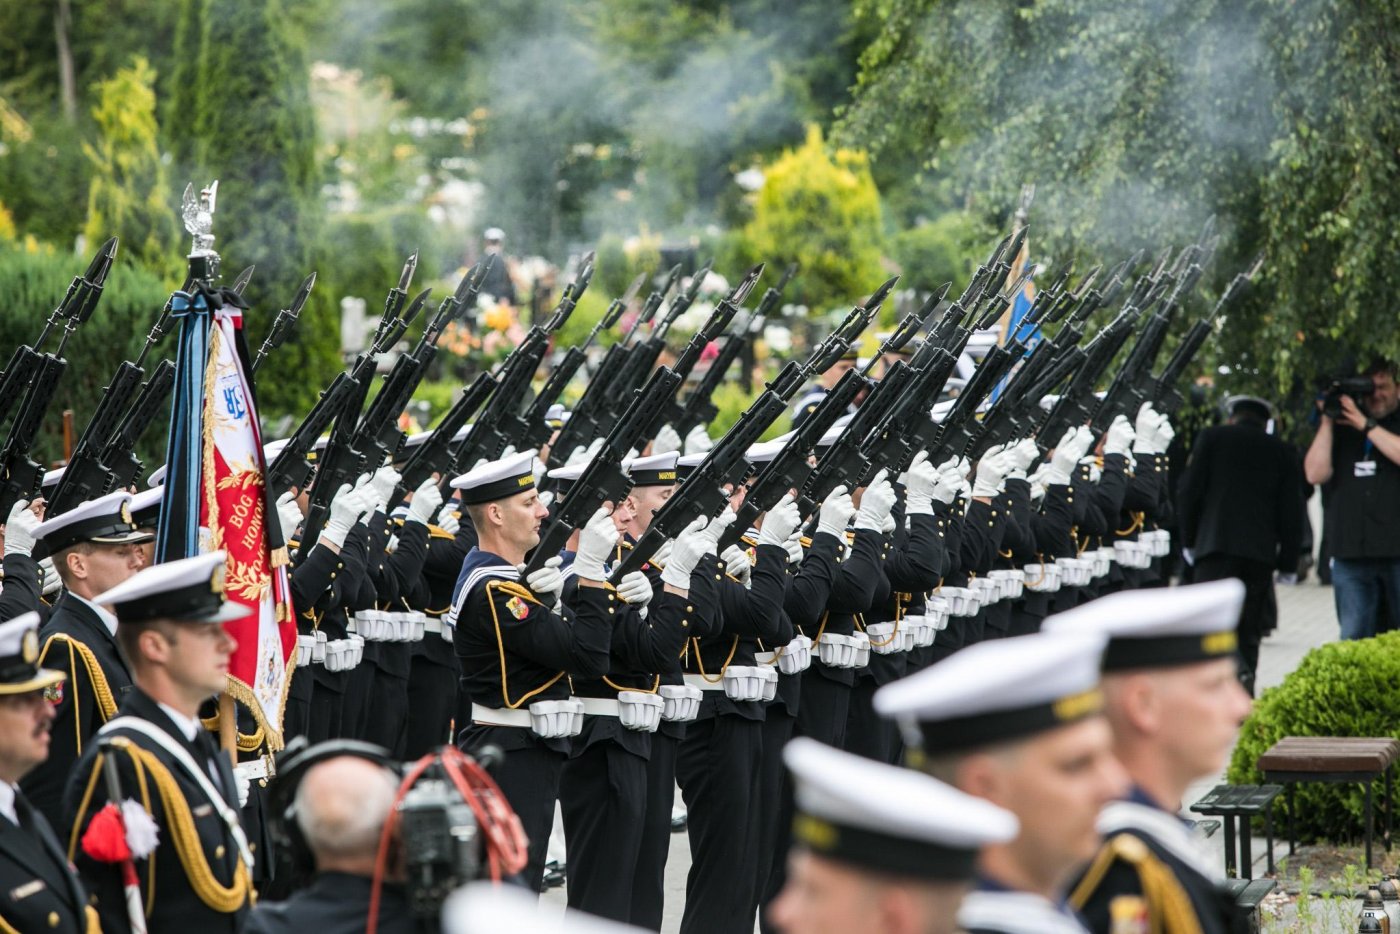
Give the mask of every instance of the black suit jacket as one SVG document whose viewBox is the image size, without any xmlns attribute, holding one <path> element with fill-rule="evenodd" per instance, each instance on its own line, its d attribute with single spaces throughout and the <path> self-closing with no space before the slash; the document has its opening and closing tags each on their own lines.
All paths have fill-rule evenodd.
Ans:
<svg viewBox="0 0 1400 934">
<path fill-rule="evenodd" d="M 332 872 L 318 874 L 309 886 L 280 903 L 261 903 L 250 913 L 244 934 L 306 934 L 313 931 L 317 934 L 363 934 L 369 912 L 371 881 L 368 877 Z M 418 930 L 402 888 L 386 884 L 382 889 L 377 930 L 383 934 L 415 934 Z"/>
<path fill-rule="evenodd" d="M 1301 547 L 1304 511 L 1301 466 L 1296 449 L 1259 428 L 1242 424 L 1210 427 L 1200 435 L 1184 475 L 1178 500 L 1178 514 L 1183 546 L 1195 549 L 1197 556 L 1224 555 L 1257 561 L 1286 572 L 1295 572 Z"/>
<path fill-rule="evenodd" d="M 30 556 L 16 553 L 0 559 L 0 570 L 3 574 L 4 586 L 0 593 L 0 622 L 8 621 L 26 612 L 39 611 L 42 605 L 41 594 L 42 573 L 37 562 Z"/>
<path fill-rule="evenodd" d="M 149 778 L 152 816 L 159 827 L 160 843 L 151 857 L 135 862 L 143 894 L 149 893 L 151 873 L 155 872 L 155 898 L 148 919 L 148 931 L 187 931 L 199 934 L 236 934 L 241 930 L 249 907 L 246 900 L 240 909 L 228 913 L 212 910 L 197 896 L 182 867 L 173 838 L 171 818 Z M 140 731 L 116 729 L 114 735 L 127 737 L 133 744 L 151 752 L 171 774 L 191 816 L 203 856 L 220 886 L 232 886 L 240 856 L 232 835 L 199 784 L 170 753 Z M 95 861 L 83 854 L 79 846 L 75 858 L 80 874 L 97 897 L 103 932 L 119 934 L 130 931 L 119 866 Z M 101 778 L 94 784 L 91 802 L 80 814 L 79 807 L 93 771 L 98 745 L 90 742 L 73 774 L 64 797 L 65 813 L 72 816 L 68 826 L 77 825 L 79 841 L 91 817 L 107 802 L 106 783 Z M 137 688 L 133 689 L 118 713 L 149 721 L 168 734 L 200 765 L 207 760 L 197 745 L 190 742 L 153 699 Z M 237 811 L 236 786 L 227 755 L 214 755 L 226 801 Z M 138 781 L 129 756 L 117 755 L 123 796 L 139 799 Z"/>
<path fill-rule="evenodd" d="M 86 913 L 88 900 L 86 891 L 47 821 L 20 793 L 16 797 L 15 807 L 22 825 L 13 824 L 8 818 L 0 817 L 0 920 L 17 931 L 55 931 L 61 934 L 83 934 L 87 929 Z"/>
<path fill-rule="evenodd" d="M 63 671 L 68 678 L 57 690 L 49 758 L 21 779 L 21 788 L 54 828 L 63 828 L 62 797 L 69 775 L 92 736 L 108 719 L 99 703 L 97 687 L 78 649 L 54 637 L 60 634 L 87 648 L 96 660 L 107 690 L 118 708 L 132 687 L 132 680 L 114 637 L 91 607 L 65 590 L 58 598 L 48 621 L 39 632 L 42 646 L 41 664 L 47 668 Z"/>
</svg>

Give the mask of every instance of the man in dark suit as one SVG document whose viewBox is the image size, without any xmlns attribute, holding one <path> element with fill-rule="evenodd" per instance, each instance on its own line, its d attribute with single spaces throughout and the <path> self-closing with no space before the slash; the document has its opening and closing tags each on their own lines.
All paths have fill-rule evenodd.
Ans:
<svg viewBox="0 0 1400 934">
<path fill-rule="evenodd" d="M 1201 432 L 1182 480 L 1177 512 L 1184 552 L 1194 563 L 1193 581 L 1207 581 L 1235 577 L 1246 585 L 1246 599 L 1238 630 L 1242 682 L 1252 695 L 1261 639 L 1276 617 L 1272 575 L 1277 569 L 1281 580 L 1294 582 L 1301 545 L 1304 513 L 1300 459 L 1294 448 L 1265 431 L 1272 412 L 1267 402 L 1251 397 L 1228 399 L 1229 422 Z"/>
<path fill-rule="evenodd" d="M 315 862 L 316 874 L 309 885 L 282 903 L 261 903 L 250 913 L 244 934 L 302 934 L 313 930 L 320 934 L 360 934 L 365 930 L 382 827 L 393 810 L 398 781 L 386 768 L 366 759 L 349 755 L 327 759 L 309 767 L 296 787 L 294 806 L 297 824 Z M 411 934 L 419 930 L 401 885 L 389 881 L 381 887 L 377 930 L 383 934 Z"/>
<path fill-rule="evenodd" d="M 51 556 L 64 587 L 40 633 L 42 665 L 65 673 L 66 681 L 54 689 L 51 750 L 47 760 L 27 775 L 22 784 L 24 792 L 55 828 L 63 823 L 62 796 L 70 773 L 94 733 L 114 715 L 131 686 L 131 677 L 116 641 L 117 617 L 95 597 L 128 579 L 143 565 L 139 545 L 152 535 L 138 530 L 129 507 L 131 495 L 120 491 L 81 504 L 40 524 L 35 531 L 38 549 Z"/>
<path fill-rule="evenodd" d="M 103 932 L 131 931 L 130 910 L 144 910 L 147 930 L 234 934 L 241 930 L 254 896 L 251 881 L 253 854 L 239 821 L 237 788 L 229 757 L 220 751 L 198 718 L 201 704 L 226 687 L 229 659 L 237 644 L 221 624 L 248 615 L 247 607 L 223 599 L 224 552 L 218 551 L 149 567 L 97 599 L 115 608 L 121 649 L 131 667 L 135 685 L 114 717 L 88 745 L 72 776 L 63 801 L 71 829 L 70 852 L 80 849 L 79 870 L 97 896 Z M 138 800 L 158 833 L 158 846 L 150 850 L 149 834 L 132 834 L 136 816 L 124 812 L 126 834 L 141 895 L 140 902 L 128 909 L 121 863 L 99 859 L 92 819 L 110 798 L 103 772 L 105 756 L 115 756 L 121 797 Z"/>
<path fill-rule="evenodd" d="M 0 625 L 0 891 L 8 895 L 0 899 L 0 931 L 53 931 L 76 934 L 95 929 L 96 913 L 88 907 L 87 893 L 48 822 L 15 787 L 20 778 L 49 755 L 49 730 L 54 714 L 47 696 L 64 683 L 63 673 L 38 667 L 38 613 L 30 612 Z"/>
</svg>

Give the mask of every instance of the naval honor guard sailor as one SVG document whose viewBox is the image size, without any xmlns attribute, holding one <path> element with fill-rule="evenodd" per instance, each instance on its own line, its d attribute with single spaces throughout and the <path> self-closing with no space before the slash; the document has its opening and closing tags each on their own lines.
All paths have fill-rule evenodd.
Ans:
<svg viewBox="0 0 1400 934">
<path fill-rule="evenodd" d="M 1096 934 L 1149 930 L 1175 934 L 1223 934 L 1237 929 L 1235 911 L 1208 852 L 1179 815 L 1190 782 L 1218 773 L 1228 759 L 1241 723 L 1250 708 L 1250 699 L 1238 678 L 1237 628 L 1247 589 L 1239 580 L 1228 579 L 1195 585 L 1112 594 L 1046 620 L 1046 632 L 1101 633 L 1109 639 L 1103 658 L 1103 684 L 1114 749 L 1133 783 L 1127 797 L 1106 806 L 1098 821 L 1105 842 L 1071 893 L 1071 900 Z"/>
<path fill-rule="evenodd" d="M 1064 899 L 1077 870 L 1093 856 L 1101 840 L 1095 826 L 1100 809 L 1127 789 L 1127 778 L 1112 754 L 1110 729 L 1104 715 L 1098 676 L 1103 637 L 1037 634 L 976 643 L 918 673 L 879 689 L 875 696 L 876 711 L 899 722 L 913 761 L 921 769 L 961 790 L 1010 810 L 1021 823 L 1016 838 L 982 848 L 977 888 L 964 900 L 958 919 L 967 934 L 1084 934 L 1086 929 Z"/>
</svg>

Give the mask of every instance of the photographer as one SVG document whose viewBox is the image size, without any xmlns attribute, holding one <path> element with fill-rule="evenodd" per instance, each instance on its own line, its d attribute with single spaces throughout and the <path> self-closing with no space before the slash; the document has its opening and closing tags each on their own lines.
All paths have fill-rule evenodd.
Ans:
<svg viewBox="0 0 1400 934">
<path fill-rule="evenodd" d="M 284 902 L 259 904 L 251 913 L 245 934 L 301 934 L 313 930 L 320 934 L 360 934 L 365 930 L 381 833 L 393 808 L 398 780 L 389 770 L 357 755 L 336 756 L 311 766 L 297 785 L 294 804 L 297 825 L 315 861 L 316 874 L 311 884 Z M 401 886 L 384 884 L 380 897 L 378 931 L 382 934 L 412 934 L 417 928 Z"/>
<path fill-rule="evenodd" d="M 1354 396 L 1342 391 L 1337 409 L 1324 405 L 1319 428 L 1305 459 L 1305 476 L 1310 483 L 1325 485 L 1330 498 L 1325 520 L 1333 554 L 1332 577 L 1341 638 L 1358 639 L 1376 635 L 1381 591 L 1393 617 L 1400 606 L 1400 416 L 1397 412 L 1396 364 L 1377 360 L 1364 373 L 1372 382 L 1370 394 Z"/>
</svg>

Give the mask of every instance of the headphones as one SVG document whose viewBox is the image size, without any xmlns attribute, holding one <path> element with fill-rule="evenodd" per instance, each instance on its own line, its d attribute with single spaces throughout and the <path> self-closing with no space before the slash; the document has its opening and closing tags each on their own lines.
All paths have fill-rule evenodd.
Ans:
<svg viewBox="0 0 1400 934">
<path fill-rule="evenodd" d="M 296 819 L 295 798 L 300 782 L 308 771 L 319 763 L 345 756 L 358 757 L 388 769 L 398 778 L 401 772 L 401 764 L 383 747 L 362 741 L 347 739 L 334 739 L 311 745 L 305 736 L 297 736 L 278 754 L 276 775 L 268 785 L 267 808 L 268 833 L 272 842 L 276 867 L 275 876 L 288 878 L 295 887 L 308 879 L 315 871 L 314 857 Z"/>
</svg>

